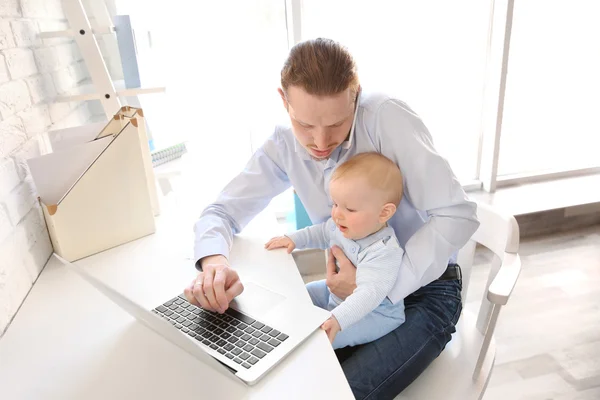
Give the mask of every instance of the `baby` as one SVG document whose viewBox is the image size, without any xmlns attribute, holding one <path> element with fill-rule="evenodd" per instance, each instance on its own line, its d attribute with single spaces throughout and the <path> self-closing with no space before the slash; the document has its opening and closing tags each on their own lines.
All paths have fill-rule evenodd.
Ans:
<svg viewBox="0 0 600 400">
<path fill-rule="evenodd" d="M 308 283 L 307 288 L 314 305 L 332 311 L 332 316 L 323 325 L 334 348 L 359 345 L 378 339 L 395 329 L 405 321 L 404 306 L 403 302 L 392 304 L 387 295 L 395 284 L 403 253 L 393 229 L 386 222 L 394 215 L 402 197 L 403 179 L 398 166 L 382 155 L 374 152 L 358 154 L 336 168 L 329 183 L 330 195 L 333 202 L 331 218 L 325 222 L 302 229 L 288 235 L 271 239 L 265 246 L 268 250 L 285 247 L 288 253 L 295 249 L 314 248 L 326 249 L 334 245 L 339 246 L 356 267 L 356 290 L 344 300 L 331 293 L 323 280 Z"/>
</svg>

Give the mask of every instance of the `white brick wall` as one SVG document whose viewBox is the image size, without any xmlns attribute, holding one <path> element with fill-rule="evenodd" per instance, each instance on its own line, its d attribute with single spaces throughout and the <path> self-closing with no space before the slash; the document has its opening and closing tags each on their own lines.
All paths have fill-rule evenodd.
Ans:
<svg viewBox="0 0 600 400">
<path fill-rule="evenodd" d="M 44 153 L 48 130 L 83 124 L 91 117 L 87 103 L 58 103 L 54 101 L 56 95 L 70 90 L 80 82 L 89 78 L 79 50 L 72 39 L 39 39 L 39 32 L 66 29 L 68 25 L 61 7 L 61 0 L 0 0 L 0 336 L 3 334 L 50 256 L 52 248 L 35 190 L 26 163 L 27 159 Z"/>
</svg>

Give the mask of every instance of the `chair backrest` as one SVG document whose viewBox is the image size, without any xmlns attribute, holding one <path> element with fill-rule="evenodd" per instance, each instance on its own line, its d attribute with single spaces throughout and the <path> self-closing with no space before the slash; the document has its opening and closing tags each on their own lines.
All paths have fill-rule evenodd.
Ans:
<svg viewBox="0 0 600 400">
<path fill-rule="evenodd" d="M 476 246 L 480 245 L 485 247 L 493 253 L 490 271 L 484 292 L 477 325 L 479 329 L 483 334 L 490 312 L 490 303 L 487 299 L 487 292 L 491 283 L 496 276 L 504 258 L 505 253 L 517 253 L 519 246 L 519 228 L 517 222 L 513 216 L 503 214 L 489 205 L 478 202 L 477 216 L 481 224 L 478 229 L 469 241 L 459 252 L 457 261 L 460 266 L 463 273 L 463 288 L 462 297 L 464 302 L 466 298 L 469 286 Z"/>
</svg>

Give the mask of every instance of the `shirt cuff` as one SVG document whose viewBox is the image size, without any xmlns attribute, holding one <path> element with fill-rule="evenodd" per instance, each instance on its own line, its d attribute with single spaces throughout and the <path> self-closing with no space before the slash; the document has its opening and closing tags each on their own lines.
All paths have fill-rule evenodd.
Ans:
<svg viewBox="0 0 600 400">
<path fill-rule="evenodd" d="M 229 249 L 226 243 L 220 238 L 212 238 L 210 239 L 203 239 L 200 243 L 196 243 L 194 251 L 194 256 L 196 269 L 200 270 L 200 260 L 205 257 L 213 255 L 224 255 L 228 260 L 229 256 Z"/>
<path fill-rule="evenodd" d="M 342 331 L 346 329 L 353 323 L 352 318 L 352 316 L 347 313 L 344 313 L 343 310 L 340 310 L 339 306 L 338 306 L 331 311 L 332 315 L 335 317 L 338 322 L 340 326 L 340 330 Z"/>
<path fill-rule="evenodd" d="M 306 247 L 306 244 L 301 231 L 295 231 L 297 232 L 286 234 L 285 236 L 292 240 L 294 243 L 296 249 L 302 249 Z"/>
</svg>

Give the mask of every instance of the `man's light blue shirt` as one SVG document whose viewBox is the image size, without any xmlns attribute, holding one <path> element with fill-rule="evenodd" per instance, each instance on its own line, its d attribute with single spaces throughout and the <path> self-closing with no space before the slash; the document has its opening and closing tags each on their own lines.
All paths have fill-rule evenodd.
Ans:
<svg viewBox="0 0 600 400">
<path fill-rule="evenodd" d="M 195 255 L 196 261 L 208 255 L 221 254 L 228 257 L 234 234 L 239 233 L 250 220 L 264 209 L 275 196 L 292 186 L 302 202 L 312 222 L 321 223 L 330 218 L 332 203 L 329 194 L 329 181 L 335 166 L 360 153 L 375 150 L 398 164 L 404 179 L 404 195 L 396 213 L 388 222 L 393 228 L 403 251 L 402 260 L 396 284 L 388 296 L 395 303 L 441 276 L 450 260 L 454 261 L 454 253 L 464 245 L 479 226 L 476 216 L 476 204 L 469 200 L 446 160 L 436 152 L 429 132 L 419 117 L 403 102 L 383 94 L 361 92 L 355 114 L 355 120 L 348 139 L 334 151 L 327 160 L 316 160 L 296 141 L 290 126 L 277 126 L 273 134 L 254 154 L 243 171 L 224 188 L 215 202 L 206 208 L 195 225 Z"/>
</svg>

